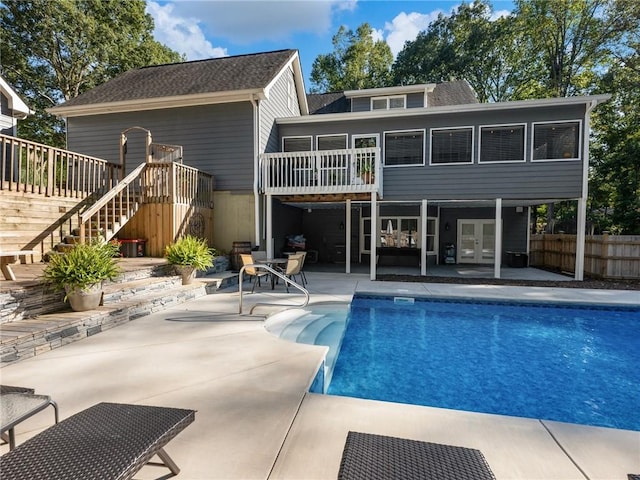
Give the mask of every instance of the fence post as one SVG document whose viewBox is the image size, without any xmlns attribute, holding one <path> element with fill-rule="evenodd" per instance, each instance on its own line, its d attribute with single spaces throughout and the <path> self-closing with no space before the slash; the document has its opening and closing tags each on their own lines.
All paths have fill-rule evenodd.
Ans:
<svg viewBox="0 0 640 480">
<path fill-rule="evenodd" d="M 606 277 L 608 272 L 609 254 L 609 236 L 608 232 L 603 232 L 602 239 L 600 256 L 601 262 L 600 274 L 602 278 Z"/>
</svg>

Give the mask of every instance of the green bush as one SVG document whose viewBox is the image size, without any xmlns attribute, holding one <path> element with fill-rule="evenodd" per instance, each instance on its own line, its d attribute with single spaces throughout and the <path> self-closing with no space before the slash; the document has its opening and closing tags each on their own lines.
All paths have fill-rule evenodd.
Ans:
<svg viewBox="0 0 640 480">
<path fill-rule="evenodd" d="M 43 272 L 45 281 L 50 284 L 57 290 L 62 290 L 67 286 L 73 289 L 84 289 L 92 285 L 107 279 L 112 280 L 118 275 L 120 271 L 114 257 L 119 252 L 119 245 L 115 243 L 94 242 L 90 244 L 78 244 L 64 254 L 53 255 Z"/>
<path fill-rule="evenodd" d="M 206 240 L 188 235 L 178 240 L 178 241 L 167 246 L 165 250 L 165 257 L 170 264 L 184 266 L 190 266 L 198 270 L 205 270 L 209 267 L 213 266 L 213 255 L 207 244 Z"/>
</svg>

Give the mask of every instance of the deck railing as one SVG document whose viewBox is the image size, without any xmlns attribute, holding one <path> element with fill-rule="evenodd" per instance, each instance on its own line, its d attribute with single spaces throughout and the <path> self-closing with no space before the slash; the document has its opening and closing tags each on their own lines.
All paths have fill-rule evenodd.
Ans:
<svg viewBox="0 0 640 480">
<path fill-rule="evenodd" d="M 335 150 L 297 152 L 266 153 L 260 156 L 261 181 L 261 188 L 263 193 L 277 194 L 318 194 L 372 192 L 380 192 L 382 184 L 382 172 L 379 147 Z"/>
<path fill-rule="evenodd" d="M 164 204 L 184 204 L 200 207 L 211 208 L 213 195 L 213 177 L 192 167 L 171 162 L 155 163 L 141 164 L 115 187 L 108 192 L 84 212 L 80 213 L 80 242 L 99 237 L 109 241 L 118 231 L 145 203 Z"/>
<path fill-rule="evenodd" d="M 121 166 L 96 158 L 18 138 L 0 134 L 0 190 L 12 191 L 82 199 L 94 193 L 106 191 L 115 185 L 120 177 Z"/>
</svg>

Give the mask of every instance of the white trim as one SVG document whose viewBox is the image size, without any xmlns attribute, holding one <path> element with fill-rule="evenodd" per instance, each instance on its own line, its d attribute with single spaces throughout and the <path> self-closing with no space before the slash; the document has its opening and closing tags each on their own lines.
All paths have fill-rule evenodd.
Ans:
<svg viewBox="0 0 640 480">
<path fill-rule="evenodd" d="M 430 128 L 429 135 L 429 166 L 441 166 L 470 165 L 474 164 L 475 133 L 475 129 L 474 126 L 465 125 L 467 126 L 446 127 L 442 127 Z M 440 163 L 433 163 L 433 131 L 443 131 L 445 130 L 471 130 L 471 158 L 469 162 L 462 162 Z"/>
<path fill-rule="evenodd" d="M 543 107 L 588 104 L 592 102 L 602 103 L 610 99 L 611 94 L 576 97 L 567 97 L 547 99 L 513 101 L 509 102 L 479 103 L 418 108 L 414 108 L 357 112 L 350 112 L 316 115 L 308 115 L 304 117 L 284 117 L 275 119 L 277 124 L 289 124 L 322 123 L 337 121 L 353 120 L 353 121 L 376 118 L 424 116 L 438 115 L 451 113 L 484 112 L 491 111 L 514 110 Z"/>
<path fill-rule="evenodd" d="M 283 136 L 281 139 L 281 152 L 285 152 L 284 146 L 285 140 L 286 139 L 290 139 L 297 138 L 299 139 L 304 138 L 308 138 L 309 140 L 309 150 L 302 150 L 305 151 L 313 151 L 313 136 L 311 135 L 301 135 L 297 136 Z"/>
<path fill-rule="evenodd" d="M 426 142 L 426 129 L 413 129 L 399 130 L 383 131 L 383 140 L 382 156 L 381 163 L 384 168 L 409 167 L 425 166 Z M 409 133 L 411 132 L 422 132 L 423 139 L 422 144 L 422 163 L 403 164 L 395 165 L 386 165 L 386 135 L 396 133 Z"/>
<path fill-rule="evenodd" d="M 526 152 L 527 130 L 527 123 L 509 123 L 507 124 L 481 125 L 478 126 L 479 137 L 478 144 L 478 164 L 496 164 L 519 163 L 526 163 Z M 522 160 L 490 161 L 482 161 L 482 132 L 483 128 L 487 128 L 520 127 L 520 126 L 524 127 L 523 131 L 522 146 Z"/>
<path fill-rule="evenodd" d="M 241 91 L 204 93 L 145 99 L 141 99 L 64 107 L 64 105 L 45 109 L 49 113 L 63 117 L 85 116 L 115 113 L 135 112 L 149 110 L 175 108 L 246 101 L 250 102 L 254 99 L 263 100 L 267 98 L 263 89 L 254 89 Z"/>
<path fill-rule="evenodd" d="M 370 98 L 370 111 L 393 110 L 399 110 L 407 108 L 407 95 L 393 95 L 391 96 L 379 96 Z M 392 99 L 403 99 L 403 107 L 395 107 L 391 108 L 390 104 Z M 375 101 L 379 101 L 381 100 L 385 100 L 386 106 L 385 108 L 381 108 L 375 109 L 373 105 Z"/>
<path fill-rule="evenodd" d="M 560 120 L 546 121 L 532 122 L 531 135 L 531 162 L 541 163 L 546 162 L 563 162 L 580 161 L 582 157 L 582 141 L 583 137 L 582 124 L 582 120 L 578 119 L 571 119 L 567 120 Z M 570 124 L 573 123 L 578 123 L 578 137 L 577 141 L 578 153 L 578 157 L 564 158 L 534 159 L 535 139 L 535 129 L 536 125 L 566 124 Z"/>
<path fill-rule="evenodd" d="M 351 139 L 351 148 L 357 148 L 355 145 L 355 141 L 356 139 L 365 138 L 375 138 L 376 142 L 375 148 L 376 147 L 380 147 L 380 134 L 378 133 L 373 133 L 369 134 L 352 134 Z"/>
<path fill-rule="evenodd" d="M 427 256 L 428 214 L 428 199 L 422 199 L 421 204 L 421 209 L 420 213 L 421 219 L 421 223 L 420 227 L 422 232 L 420 235 L 421 250 L 420 259 L 421 275 L 426 277 L 427 271 L 427 262 L 428 254 Z M 434 249 L 435 247 L 435 241 L 434 243 Z"/>
<path fill-rule="evenodd" d="M 345 226 L 346 224 L 345 233 L 345 273 L 351 273 L 351 199 L 347 198 L 345 204 L 346 215 L 345 216 Z"/>
<path fill-rule="evenodd" d="M 34 113 L 24 102 L 11 86 L 0 75 L 0 91 L 4 92 L 5 96 L 7 96 L 9 101 L 9 108 L 13 111 L 12 118 L 22 119 L 26 118 L 28 115 Z"/>
<path fill-rule="evenodd" d="M 318 144 L 320 138 L 333 137 L 344 137 L 344 147 L 338 148 L 339 149 L 347 149 L 348 147 L 348 134 L 346 133 L 341 133 L 337 134 L 326 134 L 316 135 L 316 139 L 315 146 L 316 151 L 321 151 Z M 332 148 L 330 149 L 326 149 L 329 150 L 336 150 L 336 148 Z"/>
<path fill-rule="evenodd" d="M 434 90 L 437 84 L 430 84 L 408 85 L 401 86 L 373 88 L 369 89 L 350 90 L 344 91 L 345 97 L 350 98 L 396 95 L 401 94 L 425 92 L 425 94 Z"/>
</svg>

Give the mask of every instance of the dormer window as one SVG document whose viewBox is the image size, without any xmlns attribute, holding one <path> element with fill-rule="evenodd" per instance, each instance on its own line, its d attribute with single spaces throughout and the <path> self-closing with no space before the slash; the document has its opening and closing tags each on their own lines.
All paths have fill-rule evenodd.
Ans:
<svg viewBox="0 0 640 480">
<path fill-rule="evenodd" d="M 398 109 L 402 109 L 406 108 L 406 95 L 398 95 L 400 96 L 376 97 L 371 98 L 371 110 L 383 110 Z"/>
</svg>

